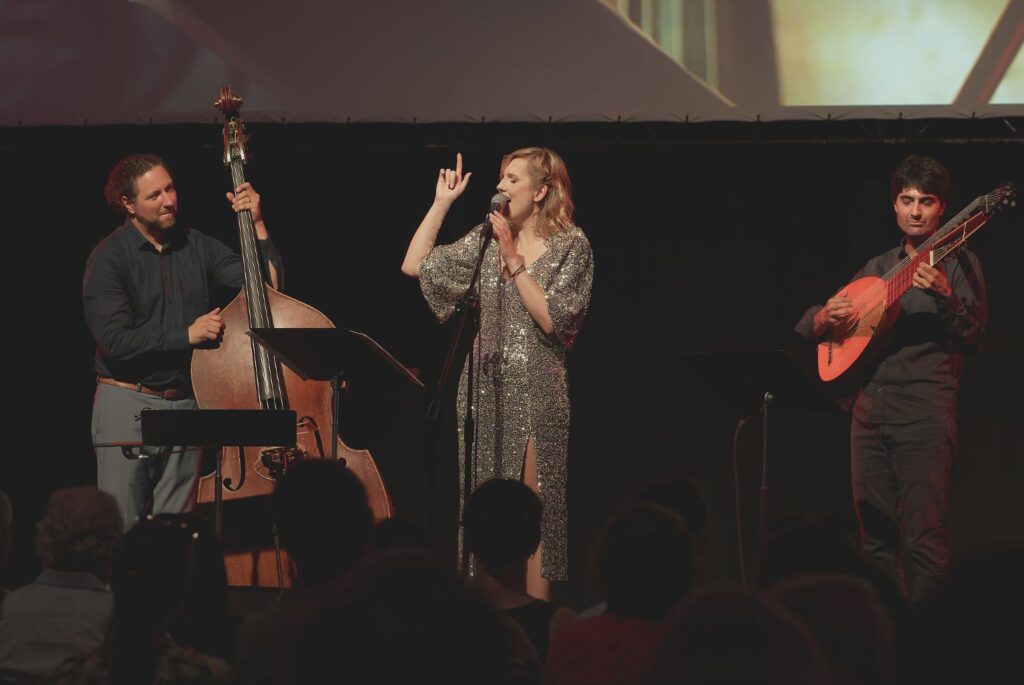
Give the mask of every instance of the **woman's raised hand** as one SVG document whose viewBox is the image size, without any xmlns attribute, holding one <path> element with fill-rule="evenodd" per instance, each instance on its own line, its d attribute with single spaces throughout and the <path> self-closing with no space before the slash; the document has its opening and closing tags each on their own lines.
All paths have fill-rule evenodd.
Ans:
<svg viewBox="0 0 1024 685">
<path fill-rule="evenodd" d="M 440 168 L 435 191 L 435 202 L 443 202 L 450 204 L 461 195 L 467 186 L 472 172 L 466 173 L 464 177 L 462 172 L 463 162 L 461 153 L 457 153 L 456 166 L 455 170 Z"/>
</svg>

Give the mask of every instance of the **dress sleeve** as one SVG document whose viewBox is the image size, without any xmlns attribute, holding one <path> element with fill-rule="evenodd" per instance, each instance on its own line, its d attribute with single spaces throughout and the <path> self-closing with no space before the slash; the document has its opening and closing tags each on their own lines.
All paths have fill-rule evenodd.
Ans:
<svg viewBox="0 0 1024 685">
<path fill-rule="evenodd" d="M 569 245 L 545 293 L 549 313 L 553 326 L 553 334 L 566 349 L 572 349 L 589 306 L 594 268 L 592 251 L 588 240 L 581 230 L 575 229 Z"/>
<path fill-rule="evenodd" d="M 440 321 L 445 322 L 454 312 L 457 304 L 468 286 L 479 255 L 482 226 L 477 226 L 459 240 L 447 245 L 435 246 L 419 265 L 419 282 L 425 299 L 431 310 Z"/>
</svg>

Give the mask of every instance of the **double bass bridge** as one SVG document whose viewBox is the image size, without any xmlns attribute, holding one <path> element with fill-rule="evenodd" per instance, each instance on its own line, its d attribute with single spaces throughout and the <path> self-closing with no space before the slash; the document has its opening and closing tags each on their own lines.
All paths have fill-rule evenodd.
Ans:
<svg viewBox="0 0 1024 685">
<path fill-rule="evenodd" d="M 291 463 L 308 457 L 308 453 L 300 446 L 279 446 L 262 448 L 259 452 L 259 456 L 255 468 L 257 475 L 263 478 L 275 481 L 281 477 Z"/>
<path fill-rule="evenodd" d="M 256 474 L 265 479 L 275 481 L 283 475 L 290 464 L 301 459 L 314 458 L 326 459 L 328 458 L 318 424 L 311 416 L 302 416 L 298 422 L 297 427 L 297 439 L 301 442 L 312 437 L 316 453 L 311 455 L 309 450 L 302 445 L 266 447 L 261 449 L 255 467 Z"/>
</svg>

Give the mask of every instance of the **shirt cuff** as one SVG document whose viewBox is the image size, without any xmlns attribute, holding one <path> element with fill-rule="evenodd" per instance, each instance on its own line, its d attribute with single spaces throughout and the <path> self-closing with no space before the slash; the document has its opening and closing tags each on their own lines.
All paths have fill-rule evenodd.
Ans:
<svg viewBox="0 0 1024 685">
<path fill-rule="evenodd" d="M 173 351 L 182 350 L 186 350 L 190 348 L 188 329 L 187 327 L 184 329 L 178 329 L 171 332 L 168 336 L 167 341 L 169 350 Z"/>
<path fill-rule="evenodd" d="M 262 258 L 264 262 L 273 265 L 277 273 L 278 279 L 277 289 L 280 290 L 283 286 L 284 276 L 283 259 L 269 236 L 266 240 L 260 239 L 257 240 L 258 245 Z"/>
</svg>

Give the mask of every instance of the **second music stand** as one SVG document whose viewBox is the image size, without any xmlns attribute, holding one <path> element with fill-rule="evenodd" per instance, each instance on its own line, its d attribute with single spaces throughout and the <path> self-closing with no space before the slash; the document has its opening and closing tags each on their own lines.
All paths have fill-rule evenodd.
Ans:
<svg viewBox="0 0 1024 685">
<path fill-rule="evenodd" d="M 255 328 L 246 333 L 264 346 L 303 380 L 331 381 L 333 399 L 332 444 L 331 455 L 336 461 L 340 413 L 340 392 L 344 378 L 352 369 L 383 362 L 415 386 L 424 387 L 421 381 L 373 339 L 362 333 L 342 328 Z"/>
</svg>

